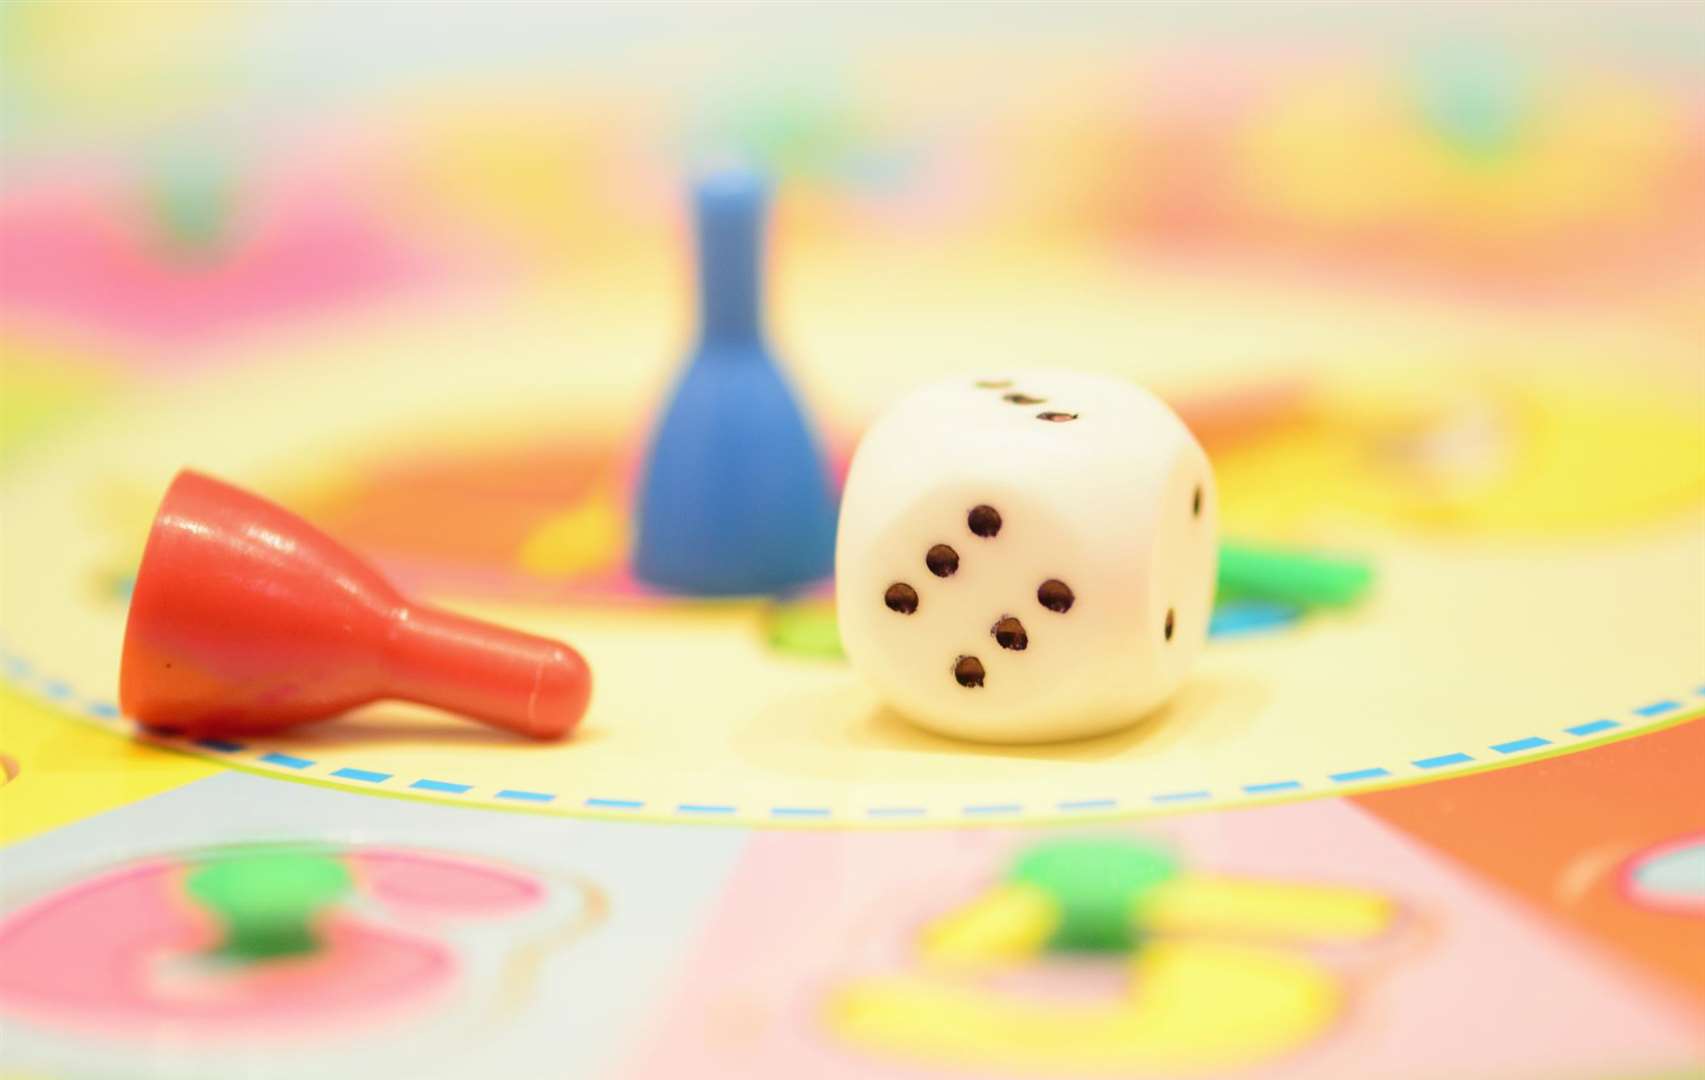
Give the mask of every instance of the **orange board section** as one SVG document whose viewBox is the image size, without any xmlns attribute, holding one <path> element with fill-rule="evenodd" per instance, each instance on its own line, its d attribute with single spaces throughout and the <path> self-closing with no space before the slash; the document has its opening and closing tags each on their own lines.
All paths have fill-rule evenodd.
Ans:
<svg viewBox="0 0 1705 1080">
<path fill-rule="evenodd" d="M 1674 982 L 1705 1006 L 1705 792 L 1705 718 L 1653 733 L 1528 765 L 1356 796 L 1359 806 L 1519 894 Z"/>
</svg>

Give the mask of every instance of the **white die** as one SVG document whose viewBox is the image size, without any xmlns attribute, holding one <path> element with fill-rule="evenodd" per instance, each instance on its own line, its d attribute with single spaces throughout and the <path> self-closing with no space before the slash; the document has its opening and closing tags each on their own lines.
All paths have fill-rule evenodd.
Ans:
<svg viewBox="0 0 1705 1080">
<path fill-rule="evenodd" d="M 1177 689 L 1206 639 L 1217 566 L 1217 506 L 1211 469 L 1200 446 L 1173 412 L 1147 391 L 1125 381 L 1064 371 L 1041 370 L 980 380 L 968 376 L 924 387 L 898 402 L 866 433 L 853 458 L 842 501 L 836 559 L 838 617 L 844 648 L 853 666 L 898 713 L 941 734 L 988 742 L 1039 742 L 1092 735 L 1131 723 Z"/>
</svg>

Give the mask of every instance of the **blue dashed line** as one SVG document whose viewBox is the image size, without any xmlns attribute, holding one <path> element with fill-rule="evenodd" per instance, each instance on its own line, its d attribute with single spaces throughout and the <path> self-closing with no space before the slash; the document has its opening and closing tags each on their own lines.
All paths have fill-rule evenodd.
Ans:
<svg viewBox="0 0 1705 1080">
<path fill-rule="evenodd" d="M 1551 741 L 1545 738 L 1534 736 L 1498 744 L 1494 744 L 1489 748 L 1501 754 L 1511 754 L 1546 746 L 1551 745 Z"/>
<path fill-rule="evenodd" d="M 555 794 L 512 789 L 504 789 L 496 792 L 495 798 L 519 801 L 541 803 L 552 802 L 557 798 Z"/>
<path fill-rule="evenodd" d="M 409 788 L 414 789 L 453 794 L 461 794 L 471 790 L 471 785 L 440 781 L 429 779 L 420 779 L 410 783 Z"/>
<path fill-rule="evenodd" d="M 676 810 L 681 813 L 718 815 L 733 814 L 737 808 L 731 805 L 713 804 L 678 804 Z"/>
<path fill-rule="evenodd" d="M 1079 811 L 1105 809 L 1112 809 L 1118 805 L 1118 800 L 1113 798 L 1096 798 L 1061 802 L 1057 803 L 1057 809 L 1064 811 Z"/>
<path fill-rule="evenodd" d="M 1619 727 L 1622 725 L 1617 721 L 1603 719 L 1577 725 L 1564 729 L 1567 733 L 1577 736 L 1586 736 Z"/>
<path fill-rule="evenodd" d="M 1416 760 L 1411 763 L 1418 768 L 1429 770 L 1474 761 L 1473 757 L 1465 753 L 1457 752 Z"/>
<path fill-rule="evenodd" d="M 293 769 L 303 769 L 314 765 L 313 760 L 276 752 L 269 752 L 262 755 L 259 760 L 266 763 L 278 765 Z"/>
<path fill-rule="evenodd" d="M 1329 779 L 1338 783 L 1346 783 L 1391 776 L 1390 771 L 1382 767 L 1375 767 L 1330 774 Z"/>
<path fill-rule="evenodd" d="M 76 696 L 66 681 L 39 676 L 29 661 L 14 653 L 0 651 L 0 666 L 14 679 L 33 681 L 38 694 L 58 702 Z M 1554 745 L 1550 738 L 1531 736 L 1491 745 L 1490 750 L 1503 756 Z M 1022 814 L 1025 808 L 1020 802 L 964 805 L 961 812 L 967 816 L 998 816 Z M 1104 797 L 1062 801 L 1055 804 L 1060 811 L 1110 810 L 1119 806 L 1119 799 Z M 256 760 L 297 771 L 315 766 L 316 760 L 274 751 L 261 754 Z M 771 817 L 826 819 L 834 817 L 831 808 L 778 806 L 770 808 Z M 1665 698 L 1630 710 L 1645 720 L 1664 716 L 1685 708 L 1681 700 Z M 1392 776 L 1389 769 L 1378 766 L 1330 774 L 1331 782 L 1343 784 Z M 1455 752 L 1412 761 L 1413 767 L 1429 770 L 1475 761 L 1469 753 Z M 448 794 L 462 794 L 472 790 L 472 785 L 420 778 L 409 784 L 412 789 Z M 1624 727 L 1619 720 L 1600 719 L 1563 728 L 1568 735 L 1585 737 Z M 368 783 L 381 783 L 393 779 L 393 774 L 348 767 L 333 770 L 329 776 Z M 921 806 L 870 807 L 863 813 L 870 818 L 924 817 L 928 808 Z M 1301 790 L 1304 783 L 1291 779 L 1243 785 L 1242 792 L 1252 795 Z M 681 803 L 674 808 L 679 814 L 732 815 L 739 811 L 736 805 Z M 1210 800 L 1213 792 L 1205 789 L 1155 794 L 1149 801 L 1160 804 Z M 536 803 L 554 802 L 556 794 L 503 788 L 495 793 L 495 798 Z M 80 703 L 81 710 L 94 718 L 111 719 L 122 715 L 117 705 L 107 700 L 85 700 Z M 640 810 L 645 801 L 594 797 L 583 800 L 585 807 L 598 809 Z M 217 753 L 234 754 L 248 749 L 242 742 L 213 738 L 196 739 L 194 744 Z M 1693 693 L 1705 698 L 1705 685 L 1699 685 Z M 1235 632 L 1243 627 L 1226 626 L 1217 630 Z"/>
<path fill-rule="evenodd" d="M 390 779 L 393 774 L 360 769 L 349 767 L 344 767 L 333 771 L 330 775 L 334 777 L 349 779 L 370 783 L 380 783 Z"/>
</svg>

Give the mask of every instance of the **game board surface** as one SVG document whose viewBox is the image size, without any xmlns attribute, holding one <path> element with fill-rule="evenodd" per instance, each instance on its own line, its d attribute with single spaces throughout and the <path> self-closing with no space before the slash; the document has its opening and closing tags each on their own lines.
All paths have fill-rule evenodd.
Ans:
<svg viewBox="0 0 1705 1080">
<path fill-rule="evenodd" d="M 472 574 L 524 576 L 525 530 L 511 553 L 462 555 L 464 581 L 428 563 L 418 574 L 445 596 L 577 643 L 599 677 L 599 699 L 577 739 L 552 747 L 525 746 L 389 706 L 362 720 L 283 736 L 186 747 L 268 773 L 433 798 L 625 817 L 866 824 L 1076 816 L 1235 803 L 1469 770 L 1667 723 L 1692 710 L 1705 622 L 1676 596 L 1705 596 L 1700 514 L 1684 502 L 1696 485 L 1700 443 L 1684 416 L 1655 389 L 1595 401 L 1582 427 L 1630 426 L 1677 445 L 1666 470 L 1643 469 L 1653 505 L 1605 508 L 1606 522 L 1576 525 L 1582 540 L 1523 560 L 1500 534 L 1528 523 L 1474 518 L 1434 528 L 1446 541 L 1424 544 L 1403 534 L 1402 507 L 1332 505 L 1349 520 L 1286 523 L 1372 557 L 1380 569 L 1374 598 L 1355 609 L 1217 637 L 1192 683 L 1160 714 L 1120 734 L 1051 747 L 971 748 L 919 732 L 883 709 L 843 663 L 783 653 L 766 642 L 767 603 L 680 604 L 616 584 L 578 599 L 575 580 L 609 578 L 626 554 L 617 542 L 600 554 L 595 501 L 623 488 L 625 447 L 584 440 L 584 487 L 563 493 L 559 474 L 542 497 L 560 499 L 590 564 L 578 572 L 537 571 L 538 591 L 562 600 L 530 604 Z M 443 454 L 438 417 L 487 415 L 494 430 L 508 427 L 500 403 L 475 401 L 458 364 L 424 362 L 419 347 L 396 346 L 281 366 L 249 365 L 120 406 L 126 421 L 101 420 L 34 470 L 14 473 L 7 502 L 37 526 L 11 543 L 6 592 L 19 612 L 58 609 L 54 620 L 7 630 L 14 662 L 122 730 L 109 694 L 123 628 L 124 601 L 98 585 L 134 560 L 144 519 L 104 531 L 90 528 L 104 493 L 157 491 L 185 461 L 312 506 L 351 500 L 334 489 L 371 485 L 364 472 Z M 1247 516 L 1289 514 L 1262 493 L 1287 446 L 1282 433 L 1256 449 L 1227 451 L 1220 474 L 1229 531 Z M 494 357 L 481 365 L 481 395 L 496 400 L 500 387 L 544 386 L 569 359 L 554 352 Z M 554 450 L 578 423 L 567 413 L 549 430 L 465 443 L 464 458 L 505 461 Z M 1575 472 L 1572 456 L 1540 445 L 1495 451 L 1540 457 L 1534 471 L 1562 470 L 1628 498 L 1619 476 L 1639 468 L 1638 451 L 1614 452 L 1624 467 Z M 429 505 L 416 511 L 432 534 L 457 511 Z M 1604 665 L 1631 628 L 1651 644 Z M 525 493 L 529 475 L 518 468 L 494 482 Z M 1550 409 L 1549 390 L 1537 381 L 1519 390 Z M 1464 371 L 1458 394 L 1473 395 L 1484 376 Z M 1126 372 L 1163 380 L 1164 363 Z M 1488 393 L 1482 408 L 1509 408 Z"/>
<path fill-rule="evenodd" d="M 31 166 L 0 184 L 0 513 L 0 1077 L 380 1075 L 793 1076 L 1679 1077 L 1705 1067 L 1705 275 L 1705 96 L 1652 39 L 1596 52 L 1392 46 L 1407 31 L 1308 32 L 1309 48 L 1256 48 L 1212 26 L 1107 29 L 1135 51 L 1115 59 L 1082 12 L 1039 47 L 1022 15 L 963 37 L 924 30 L 884 53 L 848 30 L 836 64 L 753 78 L 739 49 L 697 68 L 699 23 L 633 50 L 629 66 L 466 80 L 408 67 L 431 46 L 371 14 L 338 24 L 340 40 L 394 45 L 397 69 L 337 84 L 359 107 L 282 120 L 239 153 L 217 138 L 141 155 L 153 70 L 183 70 L 188 99 L 252 33 L 329 34 L 311 15 L 165 11 L 125 64 L 63 69 L 41 58 L 90 31 L 73 12 L 18 6 L 8 159 Z M 682 198 L 687 159 L 732 142 L 777 178 L 770 303 L 775 343 L 839 475 L 871 417 L 917 382 L 1059 365 L 1137 380 L 1175 406 L 1210 454 L 1227 542 L 1340 556 L 1371 568 L 1371 586 L 1351 603 L 1317 608 L 1221 590 L 1203 659 L 1173 701 L 1122 732 L 1060 744 L 994 747 L 929 735 L 884 707 L 841 656 L 830 580 L 778 597 L 690 600 L 642 584 L 631 571 L 634 489 L 650 426 L 692 335 Z M 117 707 L 116 674 L 135 569 L 159 495 L 185 466 L 246 486 L 309 518 L 426 600 L 572 642 L 595 672 L 592 707 L 572 739 L 541 745 L 396 703 L 278 735 L 194 740 L 139 732 Z M 1082 840 L 1164 864 L 1141 933 L 1094 951 L 1061 947 L 1012 875 L 1027 854 Z M 306 866 L 311 911 L 234 910 L 230 879 Z M 484 63 L 531 53 L 445 13 Z M 1037 97 L 1000 96 L 1021 57 Z M 228 937 L 239 914 L 272 935 Z M 541 35 L 587 26 L 540 14 Z"/>
</svg>

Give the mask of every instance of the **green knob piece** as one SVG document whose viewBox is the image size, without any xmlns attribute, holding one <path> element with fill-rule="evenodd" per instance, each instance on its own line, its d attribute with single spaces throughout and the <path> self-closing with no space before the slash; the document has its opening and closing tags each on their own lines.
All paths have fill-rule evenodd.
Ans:
<svg viewBox="0 0 1705 1080">
<path fill-rule="evenodd" d="M 1373 578 L 1373 570 L 1365 560 L 1300 551 L 1253 546 L 1240 543 L 1222 542 L 1219 555 L 1218 586 L 1220 599 L 1255 599 L 1292 604 L 1307 608 L 1345 606 L 1353 603 L 1365 593 Z"/>
<path fill-rule="evenodd" d="M 153 175 L 150 194 L 160 231 L 170 250 L 181 255 L 204 255 L 216 251 L 229 235 L 232 220 L 235 183 L 229 166 L 209 156 L 184 155 L 168 162 Z"/>
<path fill-rule="evenodd" d="M 252 848 L 214 857 L 192 870 L 185 885 L 190 896 L 215 914 L 223 923 L 227 934 L 218 951 L 236 959 L 257 960 L 312 952 L 319 946 L 313 923 L 321 911 L 347 894 L 353 885 L 348 867 L 337 857 L 291 848 Z"/>
<path fill-rule="evenodd" d="M 770 614 L 768 636 L 771 648 L 788 655 L 817 659 L 845 659 L 839 634 L 835 609 L 832 603 L 807 602 L 779 604 Z"/>
<path fill-rule="evenodd" d="M 1027 884 L 1047 892 L 1057 903 L 1061 919 L 1047 947 L 1063 951 L 1129 951 L 1137 944 L 1139 907 L 1151 890 L 1175 877 L 1180 870 L 1176 858 L 1161 846 L 1128 838 L 1085 838 L 1048 841 L 1029 848 L 1017 858 L 1007 874 L 1008 882 Z"/>
</svg>

